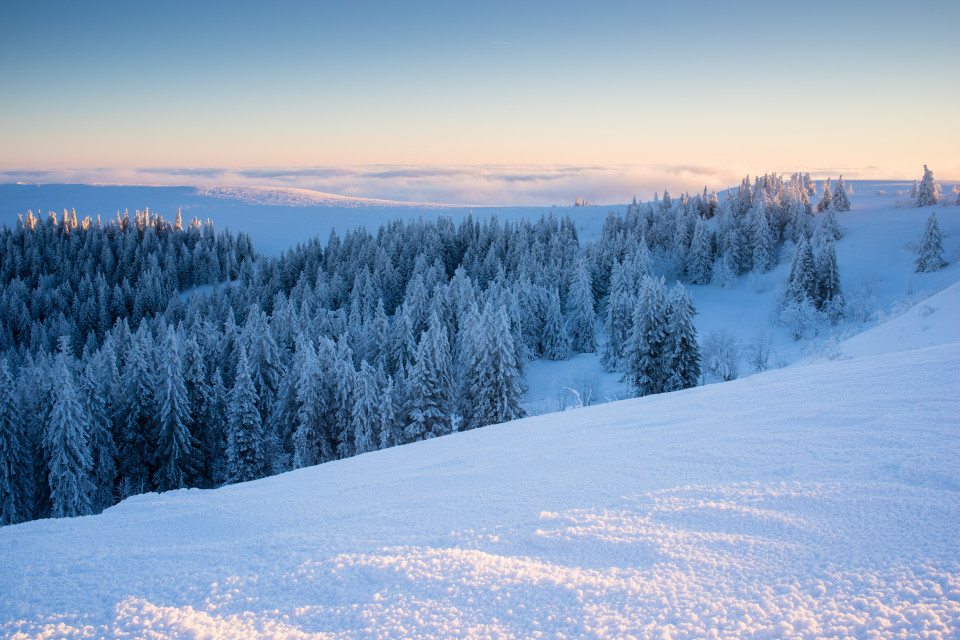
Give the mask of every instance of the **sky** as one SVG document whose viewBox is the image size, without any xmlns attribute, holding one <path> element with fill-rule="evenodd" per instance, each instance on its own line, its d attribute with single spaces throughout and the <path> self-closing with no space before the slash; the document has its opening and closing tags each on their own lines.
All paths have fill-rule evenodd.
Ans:
<svg viewBox="0 0 960 640">
<path fill-rule="evenodd" d="M 960 86 L 957 82 L 959 4 L 956 0 L 780 3 L 774 2 L 402 2 L 173 2 L 0 2 L 0 178 L 66 175 L 78 181 L 194 182 L 239 171 L 301 173 L 297 186 L 313 188 L 327 184 L 309 177 L 311 173 L 386 174 L 361 185 L 370 197 L 385 197 L 412 174 L 427 185 L 431 174 L 463 176 L 464 195 L 489 183 L 489 173 L 533 176 L 512 182 L 521 191 L 543 174 L 581 170 L 586 190 L 604 197 L 603 183 L 652 182 L 654 176 L 677 176 L 660 188 L 688 188 L 680 177 L 696 174 L 695 183 L 721 188 L 744 173 L 805 171 L 875 177 L 918 178 L 927 163 L 941 179 L 960 179 Z"/>
</svg>

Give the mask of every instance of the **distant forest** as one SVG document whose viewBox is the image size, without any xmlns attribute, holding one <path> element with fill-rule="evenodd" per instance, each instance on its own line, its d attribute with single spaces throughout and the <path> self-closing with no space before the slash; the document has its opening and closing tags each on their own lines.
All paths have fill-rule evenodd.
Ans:
<svg viewBox="0 0 960 640">
<path fill-rule="evenodd" d="M 604 367 L 622 373 L 636 396 L 693 387 L 701 375 L 701 350 L 692 319 L 696 311 L 681 282 L 730 286 L 739 274 L 772 270 L 786 241 L 796 248 L 783 306 L 795 314 L 843 315 L 843 300 L 832 242 L 839 236 L 835 213 L 849 208 L 843 181 L 825 186 L 816 208 L 809 199 L 817 192 L 808 175 L 748 178 L 721 199 L 709 193 L 630 204 L 624 216 L 609 214 L 598 241 L 581 246 L 571 217 L 500 223 L 497 219 L 395 221 L 372 233 L 362 228 L 301 244 L 277 258 L 258 256 L 248 235 L 214 231 L 212 223 L 169 221 L 146 210 L 105 222 L 73 215 L 24 216 L 15 228 L 0 228 L 0 523 L 95 513 L 132 494 L 244 481 L 375 450 L 522 417 L 523 371 L 529 362 L 601 350 Z M 813 209 L 827 213 L 815 230 Z"/>
</svg>

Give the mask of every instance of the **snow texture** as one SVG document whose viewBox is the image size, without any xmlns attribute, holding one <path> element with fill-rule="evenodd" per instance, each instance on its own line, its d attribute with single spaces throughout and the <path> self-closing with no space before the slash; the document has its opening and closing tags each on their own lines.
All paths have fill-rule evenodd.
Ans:
<svg viewBox="0 0 960 640">
<path fill-rule="evenodd" d="M 211 491 L 190 490 L 135 496 L 97 516 L 29 522 L 0 529 L 0 551 L 8 569 L 0 573 L 0 634 L 10 637 L 568 638 L 955 637 L 960 631 L 960 537 L 960 343 L 772 371 L 737 381 L 491 426 Z M 928 301 L 930 323 L 955 310 L 957 292 L 950 290 Z M 909 323 L 914 310 L 897 319 Z"/>
</svg>

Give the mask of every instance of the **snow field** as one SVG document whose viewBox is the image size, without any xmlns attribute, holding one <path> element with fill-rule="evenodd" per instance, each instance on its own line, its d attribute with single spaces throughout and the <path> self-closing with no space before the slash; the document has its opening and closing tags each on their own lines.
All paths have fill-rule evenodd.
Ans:
<svg viewBox="0 0 960 640">
<path fill-rule="evenodd" d="M 926 349 L 780 370 L 720 385 L 532 418 L 379 452 L 214 491 L 184 491 L 132 498 L 98 516 L 26 523 L 0 529 L 0 551 L 15 569 L 0 576 L 0 632 L 8 637 L 575 638 L 955 637 L 960 630 L 960 473 L 960 343 Z"/>
</svg>

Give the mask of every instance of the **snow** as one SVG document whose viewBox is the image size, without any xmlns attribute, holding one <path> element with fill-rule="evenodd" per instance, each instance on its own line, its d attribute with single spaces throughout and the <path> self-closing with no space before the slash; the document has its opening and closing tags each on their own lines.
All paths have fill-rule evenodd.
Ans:
<svg viewBox="0 0 960 640">
<path fill-rule="evenodd" d="M 211 491 L 189 490 L 133 497 L 97 516 L 32 522 L 0 529 L 0 551 L 9 570 L 0 573 L 0 634 L 10 637 L 576 638 L 587 637 L 955 637 L 960 629 L 960 382 L 960 342 L 778 370 L 723 384 L 524 419 Z"/>
<path fill-rule="evenodd" d="M 846 296 L 867 283 L 879 313 L 795 342 L 770 324 L 770 311 L 791 255 L 757 283 L 743 277 L 731 290 L 691 285 L 700 335 L 731 327 L 747 342 L 760 328 L 770 332 L 785 368 L 691 390 L 540 415 L 210 491 L 190 490 L 135 496 L 95 517 L 36 521 L 0 528 L 0 637 L 462 638 L 611 638 L 960 637 L 960 309 L 960 207 L 936 207 L 949 266 L 933 274 L 915 274 L 913 245 L 930 210 L 896 207 L 908 185 L 854 182 L 853 209 L 838 216 L 845 235 L 836 246 Z M 77 206 L 79 216 L 103 213 L 104 198 L 126 198 L 160 211 L 184 201 L 220 226 L 252 233 L 255 247 L 277 253 L 335 224 L 341 233 L 354 222 L 439 213 L 422 209 L 297 206 L 297 194 L 229 192 L 229 198 L 178 188 L 72 188 L 80 203 L 69 203 L 70 188 L 0 185 L 0 223 L 12 224 L 11 208 L 35 196 L 58 202 L 50 209 Z M 529 364 L 525 405 L 531 415 L 579 406 L 575 393 L 594 388 L 599 403 L 622 397 L 618 375 L 603 372 L 595 354 L 580 354 L 565 362 Z M 608 208 L 571 209 L 584 240 L 596 235 Z M 483 215 L 538 217 L 543 208 L 483 209 Z M 802 358 L 823 340 L 834 345 Z M 287 205 L 261 203 L 277 197 Z"/>
</svg>

